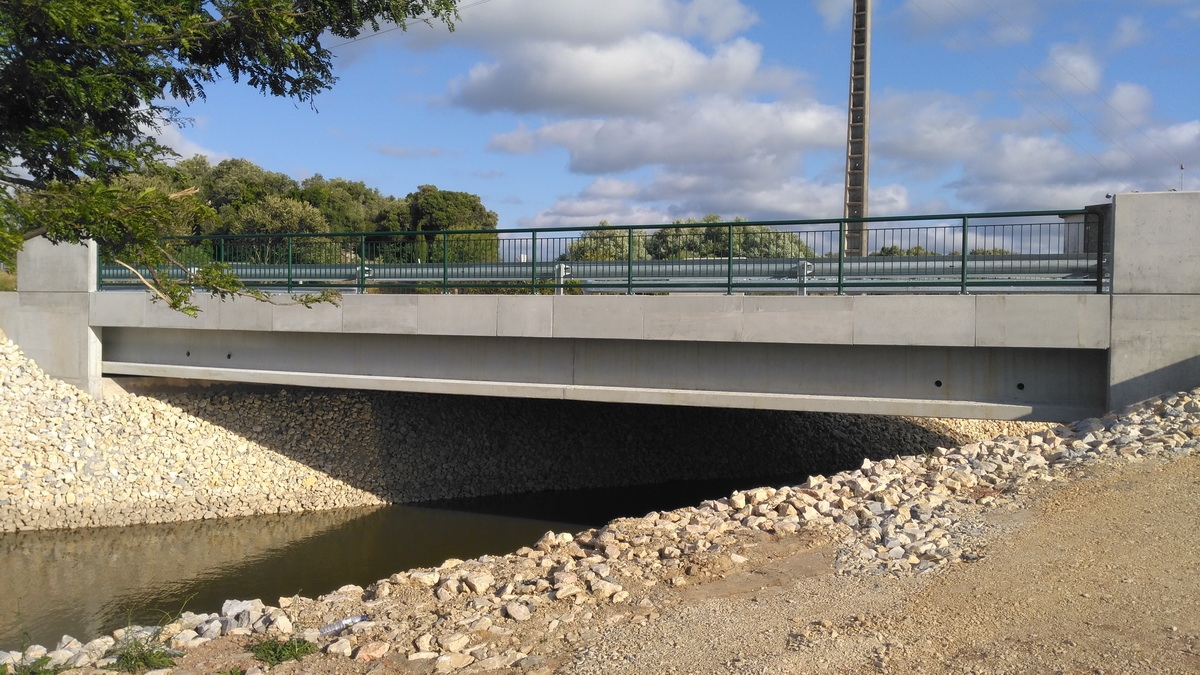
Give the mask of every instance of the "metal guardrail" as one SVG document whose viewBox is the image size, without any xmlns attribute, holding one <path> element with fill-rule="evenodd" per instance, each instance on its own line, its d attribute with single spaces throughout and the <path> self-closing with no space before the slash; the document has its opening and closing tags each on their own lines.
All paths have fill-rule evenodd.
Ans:
<svg viewBox="0 0 1200 675">
<path fill-rule="evenodd" d="M 352 292 L 375 292 L 650 293 L 697 291 L 734 293 L 961 292 L 1002 289 L 1105 292 L 1107 256 L 1103 218 L 1094 210 L 891 217 L 861 219 L 710 223 L 615 227 L 323 234 L 211 235 L 164 239 L 184 265 L 197 266 L 211 262 L 225 263 L 248 285 L 277 293 L 329 287 Z M 846 229 L 851 222 L 866 222 L 874 252 L 854 258 L 845 254 Z M 107 290 L 140 286 L 130 270 L 101 263 L 100 288 Z"/>
</svg>

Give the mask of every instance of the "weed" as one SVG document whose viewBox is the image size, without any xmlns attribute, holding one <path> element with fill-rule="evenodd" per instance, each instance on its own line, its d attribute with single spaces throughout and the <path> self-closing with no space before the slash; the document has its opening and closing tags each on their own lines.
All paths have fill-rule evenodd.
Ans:
<svg viewBox="0 0 1200 675">
<path fill-rule="evenodd" d="M 131 620 L 124 639 L 119 642 L 108 652 L 108 656 L 114 656 L 118 659 L 112 667 L 119 672 L 140 673 L 144 671 L 171 667 L 175 665 L 174 658 L 183 654 L 169 648 L 162 634 L 163 627 L 178 618 L 186 605 L 193 597 L 189 595 L 176 613 L 160 611 L 160 620 L 163 625 L 149 628 L 134 628 Z"/>
<path fill-rule="evenodd" d="M 230 667 L 223 670 L 216 671 L 216 675 L 244 675 L 246 671 L 244 669 L 237 667 Z"/>
<path fill-rule="evenodd" d="M 149 670 L 171 667 L 175 665 L 173 656 L 178 654 L 164 644 L 158 641 L 158 631 L 154 631 L 147 637 L 140 636 L 126 639 L 114 647 L 110 653 L 116 656 L 117 660 L 113 667 L 119 672 L 138 673 Z"/>
<path fill-rule="evenodd" d="M 17 278 L 15 274 L 7 270 L 0 269 L 0 292 L 6 292 L 15 291 L 17 286 Z M 1 671 L 0 675 L 4 675 Z"/>
<path fill-rule="evenodd" d="M 290 660 L 298 660 L 317 651 L 317 647 L 315 644 L 299 638 L 292 638 L 283 642 L 275 640 L 265 640 L 254 645 L 249 649 L 255 658 L 269 665 L 274 666 Z"/>
</svg>

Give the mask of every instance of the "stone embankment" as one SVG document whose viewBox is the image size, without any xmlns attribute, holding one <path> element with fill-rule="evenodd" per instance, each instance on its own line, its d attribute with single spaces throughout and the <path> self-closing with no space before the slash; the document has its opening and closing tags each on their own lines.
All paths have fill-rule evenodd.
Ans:
<svg viewBox="0 0 1200 675">
<path fill-rule="evenodd" d="M 575 534 L 549 532 L 533 546 L 506 555 L 447 561 L 438 567 L 400 572 L 364 588 L 350 585 L 318 598 L 281 598 L 275 607 L 256 601 L 228 601 L 218 615 L 185 614 L 178 622 L 156 629 L 128 629 L 198 656 L 190 667 L 185 660 L 178 672 L 201 672 L 213 663 L 198 658 L 221 635 L 301 636 L 322 646 L 324 663 L 304 662 L 306 672 L 364 672 L 342 668 L 339 663 L 382 661 L 385 668 L 416 661 L 432 664 L 426 672 L 480 672 L 512 667 L 534 670 L 570 666 L 579 672 L 603 672 L 603 654 L 589 656 L 605 628 L 619 623 L 646 624 L 657 616 L 664 590 L 715 578 L 751 561 L 761 543 L 797 537 L 836 543 L 840 574 L 920 575 L 976 556 L 972 548 L 984 529 L 984 513 L 1021 504 L 1036 483 L 1065 481 L 1089 466 L 1182 458 L 1195 454 L 1200 446 L 1200 389 L 1152 400 L 1123 412 L 1019 437 L 1006 436 L 922 455 L 863 462 L 859 469 L 811 478 L 796 486 L 741 491 L 691 507 L 615 520 L 603 527 Z M 129 631 L 83 645 L 68 637 L 53 653 L 40 648 L 0 655 L 0 663 L 45 655 L 57 663 L 80 666 L 109 664 L 96 654 L 128 637 Z M 362 615 L 367 619 L 327 634 L 319 628 L 343 618 Z M 555 647 L 563 643 L 573 646 L 576 662 L 569 664 Z"/>
<path fill-rule="evenodd" d="M 0 532 L 179 521 L 258 514 L 281 513 L 514 492 L 645 484 L 660 481 L 742 476 L 803 476 L 857 465 L 863 457 L 878 458 L 918 452 L 1002 433 L 1026 432 L 1046 425 L 1001 422 L 916 420 L 866 416 L 640 406 L 278 388 L 193 388 L 95 398 L 48 376 L 0 336 Z"/>
</svg>

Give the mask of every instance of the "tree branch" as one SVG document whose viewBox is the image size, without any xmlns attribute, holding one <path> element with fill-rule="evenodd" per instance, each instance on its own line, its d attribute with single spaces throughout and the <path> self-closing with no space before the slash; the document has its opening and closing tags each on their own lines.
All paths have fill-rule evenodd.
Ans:
<svg viewBox="0 0 1200 675">
<path fill-rule="evenodd" d="M 140 272 L 130 265 L 118 259 L 113 259 L 114 262 L 132 272 L 141 282 L 145 286 L 151 291 L 160 299 L 164 301 L 169 305 L 172 304 L 171 299 L 164 294 L 149 280 L 144 277 Z"/>
</svg>

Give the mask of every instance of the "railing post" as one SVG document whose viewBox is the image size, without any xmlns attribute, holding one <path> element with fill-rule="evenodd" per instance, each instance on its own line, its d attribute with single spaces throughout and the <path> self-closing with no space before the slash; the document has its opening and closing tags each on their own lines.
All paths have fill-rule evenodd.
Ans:
<svg viewBox="0 0 1200 675">
<path fill-rule="evenodd" d="M 733 295 L 733 255 L 734 251 L 733 230 L 733 223 L 727 224 L 728 244 L 727 275 L 727 295 Z"/>
<path fill-rule="evenodd" d="M 286 236 L 287 246 L 287 291 L 291 294 L 293 283 L 293 244 L 294 238 L 291 234 Z"/>
<path fill-rule="evenodd" d="M 449 294 L 449 272 L 448 268 L 449 264 L 449 260 L 448 231 L 443 231 L 442 235 L 443 241 L 443 294 Z"/>
<path fill-rule="evenodd" d="M 366 257 L 365 236 L 360 234 L 360 259 L 359 282 L 359 286 L 358 290 L 359 294 L 365 294 L 366 276 L 366 265 L 365 261 Z"/>
<path fill-rule="evenodd" d="M 627 295 L 633 295 L 633 229 L 631 226 L 627 231 Z"/>
<path fill-rule="evenodd" d="M 968 274 L 969 242 L 969 217 L 964 216 L 962 219 L 962 236 L 961 240 L 962 252 L 962 265 L 960 279 L 960 294 L 968 294 L 967 283 Z"/>
<path fill-rule="evenodd" d="M 530 253 L 531 273 L 531 294 L 537 295 L 537 230 L 531 231 L 531 248 Z"/>
<path fill-rule="evenodd" d="M 845 261 L 846 237 L 847 223 L 844 219 L 839 222 L 838 272 L 837 285 L 837 295 L 845 295 L 844 287 L 845 275 L 844 271 Z"/>
<path fill-rule="evenodd" d="M 1104 218 L 1095 212 L 1087 214 L 1095 217 L 1098 221 L 1097 225 L 1096 280 L 1096 290 L 1097 294 L 1104 294 L 1105 254 L 1105 236 L 1107 225 Z M 1086 241 L 1086 229 L 1087 215 L 1085 217 L 1085 243 Z"/>
</svg>

